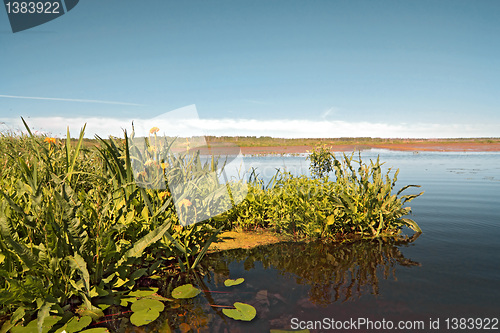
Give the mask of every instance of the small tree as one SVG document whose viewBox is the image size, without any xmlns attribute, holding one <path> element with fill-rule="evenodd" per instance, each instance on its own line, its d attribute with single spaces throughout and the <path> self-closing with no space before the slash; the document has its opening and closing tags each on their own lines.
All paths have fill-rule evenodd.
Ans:
<svg viewBox="0 0 500 333">
<path fill-rule="evenodd" d="M 334 161 L 334 155 L 330 152 L 330 148 L 326 145 L 322 145 L 315 148 L 307 158 L 310 162 L 309 170 L 311 171 L 311 175 L 316 178 L 323 178 L 327 176 L 329 172 L 333 171 Z"/>
</svg>

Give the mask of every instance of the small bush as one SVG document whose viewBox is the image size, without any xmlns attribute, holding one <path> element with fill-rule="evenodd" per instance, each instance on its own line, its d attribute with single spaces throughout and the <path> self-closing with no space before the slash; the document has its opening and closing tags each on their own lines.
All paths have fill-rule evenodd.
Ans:
<svg viewBox="0 0 500 333">
<path fill-rule="evenodd" d="M 411 208 L 403 205 L 424 193 L 398 196 L 405 190 L 419 185 L 407 185 L 395 194 L 393 192 L 399 170 L 391 177 L 391 168 L 383 175 L 379 159 L 366 164 L 361 161 L 353 161 L 353 156 L 344 155 L 341 161 L 323 147 L 311 154 L 311 169 L 318 176 L 312 179 L 304 176 L 296 176 L 280 171 L 268 186 L 264 187 L 261 181 L 256 179 L 249 185 L 249 193 L 245 201 L 237 207 L 234 224 L 245 229 L 269 228 L 277 232 L 281 232 L 303 237 L 315 237 L 335 239 L 344 239 L 352 236 L 366 238 L 386 236 L 396 236 L 400 234 L 402 227 L 406 226 L 417 232 L 422 232 L 417 224 L 405 216 L 411 213 Z M 329 180 L 326 174 L 330 169 L 335 171 L 335 180 Z"/>
</svg>

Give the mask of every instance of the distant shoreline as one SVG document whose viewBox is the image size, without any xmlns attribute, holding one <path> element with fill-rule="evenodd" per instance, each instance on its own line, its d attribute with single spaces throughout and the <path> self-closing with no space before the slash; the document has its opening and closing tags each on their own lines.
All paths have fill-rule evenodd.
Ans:
<svg viewBox="0 0 500 333">
<path fill-rule="evenodd" d="M 349 152 L 361 150 L 376 149 L 384 149 L 400 151 L 415 151 L 458 152 L 500 152 L 500 142 L 487 143 L 481 142 L 449 142 L 429 141 L 427 142 L 390 143 L 376 144 L 351 144 L 343 145 L 341 144 L 331 145 L 331 151 L 340 151 Z M 241 152 L 246 155 L 267 154 L 295 154 L 306 153 L 314 149 L 314 146 L 301 145 L 303 146 L 278 146 L 256 147 L 241 147 Z"/>
</svg>

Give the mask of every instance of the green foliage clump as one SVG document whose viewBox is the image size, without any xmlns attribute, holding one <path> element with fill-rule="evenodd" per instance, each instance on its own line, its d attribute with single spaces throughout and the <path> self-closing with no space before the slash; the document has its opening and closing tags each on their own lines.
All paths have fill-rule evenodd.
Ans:
<svg viewBox="0 0 500 333">
<path fill-rule="evenodd" d="M 329 172 L 333 171 L 334 165 L 333 161 L 334 157 L 330 150 L 328 149 L 326 145 L 324 145 L 314 149 L 307 158 L 310 160 L 310 168 L 309 166 L 310 171 L 313 176 L 318 178 L 322 178 L 327 176 Z"/>
<path fill-rule="evenodd" d="M 139 186 L 134 178 L 126 132 L 124 140 L 98 138 L 101 147 L 86 147 L 82 144 L 85 127 L 81 130 L 79 139 L 75 144 L 68 131 L 66 140 L 33 135 L 25 123 L 29 135 L 1 135 L 0 140 L 0 159 L 2 166 L 0 179 L 0 315 L 12 315 L 1 330 L 34 319 L 40 332 L 53 313 L 59 316 L 62 324 L 67 323 L 75 309 L 82 316 L 90 314 L 95 321 L 104 315 L 104 309 L 111 305 L 120 305 L 123 293 L 136 289 L 138 279 L 158 273 L 166 265 L 180 271 L 194 270 L 219 230 L 209 223 L 201 223 L 186 227 L 181 226 L 173 204 L 171 194 L 166 190 L 156 190 Z M 187 177 L 203 168 L 211 168 L 200 162 L 199 156 L 187 159 L 182 155 L 171 159 Z"/>
<path fill-rule="evenodd" d="M 323 147 L 318 151 L 311 158 L 311 169 L 317 176 L 311 179 L 305 176 L 296 176 L 279 171 L 266 187 L 254 176 L 249 188 L 249 193 L 246 199 L 239 207 L 234 221 L 235 225 L 244 229 L 269 228 L 275 231 L 303 237 L 328 238 L 338 240 L 349 238 L 374 238 L 400 235 L 402 227 L 406 226 L 417 232 L 422 232 L 417 224 L 405 216 L 411 213 L 411 208 L 403 206 L 423 193 L 400 196 L 401 192 L 411 187 L 420 187 L 416 185 L 407 185 L 394 194 L 393 192 L 399 171 L 398 169 L 391 178 L 391 168 L 383 175 L 379 159 L 366 164 L 361 161 L 354 161 L 352 156 L 344 155 L 341 161 Z M 327 174 L 330 169 L 335 171 L 335 180 L 330 180 Z"/>
</svg>

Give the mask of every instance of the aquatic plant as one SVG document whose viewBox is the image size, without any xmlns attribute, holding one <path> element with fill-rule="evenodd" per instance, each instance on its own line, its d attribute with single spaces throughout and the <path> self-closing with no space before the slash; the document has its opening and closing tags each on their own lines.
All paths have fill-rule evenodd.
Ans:
<svg viewBox="0 0 500 333">
<path fill-rule="evenodd" d="M 301 237 L 328 238 L 334 240 L 342 240 L 356 238 L 398 237 L 401 233 L 401 229 L 405 226 L 420 234 L 421 230 L 416 222 L 406 217 L 411 212 L 411 208 L 404 205 L 422 194 L 399 195 L 406 190 L 420 185 L 408 185 L 393 194 L 399 170 L 392 175 L 392 169 L 382 174 L 382 164 L 378 158 L 368 164 L 362 162 L 360 155 L 358 161 L 353 160 L 354 153 L 349 156 L 344 154 L 342 159 L 337 158 L 323 147 L 322 152 L 312 158 L 311 167 L 316 177 L 296 176 L 279 170 L 266 186 L 259 177 L 255 169 L 252 173 L 247 198 L 237 209 L 233 217 L 234 225 L 244 229 L 269 228 L 277 232 L 290 234 Z M 335 171 L 334 181 L 330 179 L 329 171 Z"/>
</svg>

